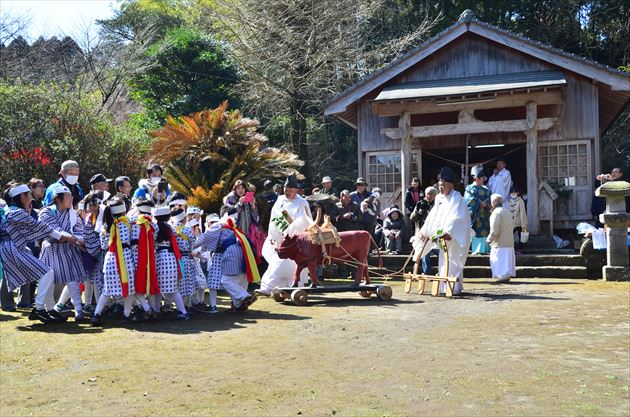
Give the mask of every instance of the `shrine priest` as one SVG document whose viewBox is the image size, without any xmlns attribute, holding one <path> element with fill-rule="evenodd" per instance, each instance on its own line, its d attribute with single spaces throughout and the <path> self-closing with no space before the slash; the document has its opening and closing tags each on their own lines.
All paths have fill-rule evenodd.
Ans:
<svg viewBox="0 0 630 417">
<path fill-rule="evenodd" d="M 447 276 L 447 266 L 444 250 L 440 245 L 440 235 L 444 238 L 448 253 L 448 276 L 457 278 L 453 291 L 453 295 L 460 295 L 463 289 L 463 272 L 468 253 L 468 249 L 474 232 L 471 227 L 470 216 L 466 203 L 461 194 L 454 189 L 456 175 L 450 167 L 443 167 L 440 172 L 438 186 L 440 194 L 436 197 L 434 206 L 428 215 L 419 233 L 419 239 L 415 240 L 414 247 L 416 254 L 416 259 L 420 259 L 433 249 L 439 249 L 439 276 Z M 442 282 L 440 286 L 440 293 L 446 292 L 446 283 Z"/>
<path fill-rule="evenodd" d="M 493 194 L 500 194 L 503 199 L 503 207 L 509 209 L 509 198 L 510 190 L 513 184 L 510 171 L 506 167 L 506 160 L 503 156 L 497 159 L 496 169 L 494 169 L 493 174 L 488 181 L 487 186 Z"/>
<path fill-rule="evenodd" d="M 272 290 L 277 287 L 289 287 L 293 282 L 293 278 L 298 265 L 290 259 L 280 259 L 276 251 L 284 234 L 304 232 L 313 220 L 308 202 L 298 194 L 298 183 L 296 177 L 292 175 L 286 179 L 284 186 L 284 194 L 278 197 L 271 211 L 268 235 L 263 246 L 262 253 L 269 265 L 261 280 L 261 286 L 259 292 L 265 295 L 270 295 Z M 304 284 L 308 279 L 308 269 L 302 270 L 300 283 Z"/>
</svg>

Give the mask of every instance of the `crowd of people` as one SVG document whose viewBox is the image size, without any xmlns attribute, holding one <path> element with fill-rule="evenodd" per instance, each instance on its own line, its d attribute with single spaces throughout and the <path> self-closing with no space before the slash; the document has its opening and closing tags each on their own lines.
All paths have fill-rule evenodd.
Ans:
<svg viewBox="0 0 630 417">
<path fill-rule="evenodd" d="M 238 181 L 224 201 L 225 216 L 210 213 L 203 219 L 201 210 L 188 204 L 185 196 L 178 192 L 172 192 L 159 165 L 150 165 L 134 193 L 129 178 L 122 176 L 112 180 L 99 173 L 90 178 L 90 191 L 86 194 L 78 183 L 80 168 L 76 162 L 69 160 L 62 164 L 58 181 L 46 187 L 42 180 L 35 178 L 25 184 L 12 182 L 5 187 L 2 205 L 0 231 L 0 256 L 2 271 L 1 305 L 4 311 L 16 310 L 12 292 L 18 290 L 18 307 L 32 308 L 28 318 L 46 323 L 63 322 L 72 314 L 77 322 L 89 320 L 95 325 L 101 325 L 106 317 L 120 317 L 126 321 L 135 322 L 155 319 L 166 313 L 177 320 L 188 320 L 192 313 L 217 313 L 217 290 L 224 289 L 231 299 L 230 312 L 245 312 L 257 297 L 248 292 L 248 283 L 259 279 L 255 250 L 242 229 L 258 222 L 255 202 L 244 201 L 244 184 Z M 109 191 L 110 182 L 115 182 L 115 193 Z M 209 292 L 209 305 L 205 300 Z"/>
<path fill-rule="evenodd" d="M 217 313 L 217 290 L 224 289 L 232 300 L 228 312 L 245 312 L 256 299 L 256 295 L 249 292 L 251 282 L 260 280 L 260 293 L 269 295 L 274 288 L 291 285 L 296 268 L 294 261 L 279 258 L 276 249 L 288 227 L 294 232 L 304 231 L 312 221 L 311 210 L 320 209 L 339 231 L 365 230 L 369 232 L 380 249 L 394 255 L 403 252 L 403 243 L 410 242 L 425 274 L 435 274 L 431 255 L 438 255 L 438 274 L 457 277 L 454 294 L 463 289 L 462 275 L 467 255 L 489 254 L 493 277 L 499 282 L 508 282 L 515 274 L 515 257 L 523 248 L 522 235 L 527 232 L 526 206 L 520 192 L 513 184 L 504 159 L 500 159 L 488 181 L 482 164 L 471 168 L 472 181 L 462 194 L 454 188 L 459 179 L 450 167 L 442 167 L 437 184 L 422 189 L 419 178 L 413 178 L 404 195 L 402 209 L 397 205 L 382 207 L 382 192 L 377 186 L 369 190 L 365 177 L 355 180 L 355 190 L 336 191 L 331 177 L 325 176 L 309 196 L 304 197 L 304 187 L 295 176 L 288 177 L 283 186 L 267 179 L 259 196 L 254 185 L 241 180 L 234 183 L 219 212 L 204 214 L 199 208 L 189 205 L 184 194 L 172 191 L 160 165 L 150 164 L 135 190 L 126 175 L 111 179 L 102 174 L 93 174 L 87 194 L 78 183 L 80 169 L 77 162 L 69 160 L 62 163 L 58 181 L 46 187 L 42 179 L 34 178 L 26 183 L 10 182 L 5 188 L 0 213 L 0 274 L 3 278 L 0 290 L 0 304 L 6 312 L 17 308 L 12 292 L 17 289 L 17 307 L 32 308 L 29 318 L 47 323 L 65 321 L 73 313 L 76 321 L 89 320 L 96 325 L 101 325 L 105 317 L 118 316 L 130 322 L 154 319 L 166 311 L 175 319 L 188 321 L 191 313 Z M 258 269 L 261 255 L 266 261 L 266 270 L 261 279 Z M 300 282 L 308 282 L 308 275 L 305 269 Z M 448 264 L 443 253 L 448 249 Z"/>
</svg>

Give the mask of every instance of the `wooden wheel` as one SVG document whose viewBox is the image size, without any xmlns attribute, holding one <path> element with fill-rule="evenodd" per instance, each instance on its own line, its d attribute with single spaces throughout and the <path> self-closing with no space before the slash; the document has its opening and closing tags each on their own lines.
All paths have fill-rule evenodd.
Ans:
<svg viewBox="0 0 630 417">
<path fill-rule="evenodd" d="M 379 286 L 376 291 L 377 296 L 380 300 L 385 301 L 387 301 L 391 300 L 393 292 L 390 286 L 387 286 L 383 285 L 385 286 Z"/>
<path fill-rule="evenodd" d="M 298 290 L 294 290 L 291 294 L 291 299 L 294 304 L 299 306 L 303 306 L 307 304 L 308 296 L 307 292 L 303 290 L 299 289 Z"/>
<path fill-rule="evenodd" d="M 358 293 L 362 296 L 360 297 L 369 298 L 370 298 L 372 294 L 372 292 L 363 290 Z"/>
<path fill-rule="evenodd" d="M 277 289 L 273 289 L 275 290 L 272 290 L 271 294 L 273 298 L 276 302 L 283 302 L 286 297 L 286 295 L 281 291 Z"/>
</svg>

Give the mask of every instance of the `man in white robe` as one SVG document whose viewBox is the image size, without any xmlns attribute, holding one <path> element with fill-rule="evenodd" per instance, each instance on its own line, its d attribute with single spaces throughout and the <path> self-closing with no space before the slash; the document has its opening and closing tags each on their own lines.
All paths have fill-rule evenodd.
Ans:
<svg viewBox="0 0 630 417">
<path fill-rule="evenodd" d="M 447 266 L 444 252 L 437 242 L 430 240 L 441 230 L 446 242 L 448 253 L 448 276 L 457 278 L 453 291 L 453 295 L 460 295 L 463 289 L 463 271 L 468 254 L 468 250 L 474 232 L 471 227 L 470 217 L 467 206 L 461 194 L 454 189 L 455 174 L 451 168 L 443 167 L 440 173 L 439 189 L 440 193 L 435 200 L 434 206 L 429 213 L 419 233 L 419 237 L 414 241 L 414 249 L 417 254 L 421 249 L 420 259 L 433 249 L 439 249 L 439 276 L 447 276 Z M 445 292 L 447 284 L 443 283 L 440 287 L 440 292 Z M 426 238 L 431 241 L 425 245 Z"/>
<path fill-rule="evenodd" d="M 263 246 L 262 253 L 269 266 L 261 279 L 261 286 L 259 292 L 265 295 L 270 295 L 272 290 L 277 287 L 289 287 L 293 282 L 293 278 L 298 265 L 290 259 L 280 259 L 276 251 L 280 244 L 283 233 L 273 220 L 283 216 L 282 212 L 286 210 L 293 221 L 283 234 L 304 232 L 313 219 L 308 202 L 297 193 L 298 189 L 297 179 L 293 176 L 288 176 L 284 186 L 284 194 L 278 197 L 271 211 L 268 235 Z M 305 268 L 301 273 L 300 280 L 301 284 L 307 283 L 309 271 Z"/>
<path fill-rule="evenodd" d="M 486 240 L 491 245 L 490 260 L 493 278 L 497 278 L 496 283 L 506 283 L 510 281 L 510 277 L 516 277 L 515 264 L 514 239 L 513 235 L 514 223 L 510 210 L 502 206 L 503 201 L 501 195 L 494 193 L 491 197 L 492 212 L 490 218 L 490 232 Z"/>
<path fill-rule="evenodd" d="M 510 209 L 509 208 L 509 199 L 510 189 L 512 188 L 513 184 L 510 171 L 506 167 L 506 160 L 503 158 L 499 158 L 493 174 L 488 181 L 487 186 L 492 193 L 501 195 L 503 200 L 503 207 Z"/>
</svg>

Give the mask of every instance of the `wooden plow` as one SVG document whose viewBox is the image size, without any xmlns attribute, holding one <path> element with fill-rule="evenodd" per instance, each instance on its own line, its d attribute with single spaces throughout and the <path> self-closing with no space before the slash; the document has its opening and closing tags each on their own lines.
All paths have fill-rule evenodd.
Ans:
<svg viewBox="0 0 630 417">
<path fill-rule="evenodd" d="M 418 282 L 416 294 L 424 294 L 427 281 L 431 283 L 431 296 L 438 296 L 440 284 L 444 282 L 446 285 L 446 289 L 445 294 L 447 298 L 453 298 L 454 286 L 458 278 L 449 276 L 449 260 L 448 247 L 444 238 L 440 237 L 442 242 L 446 259 L 446 276 L 434 275 L 426 275 L 423 273 L 418 273 L 419 267 L 422 261 L 421 256 L 425 248 L 429 241 L 429 238 L 425 239 L 423 247 L 418 253 L 416 257 L 414 266 L 413 273 L 402 273 L 405 280 L 405 291 L 408 295 L 411 292 L 412 282 Z"/>
</svg>

